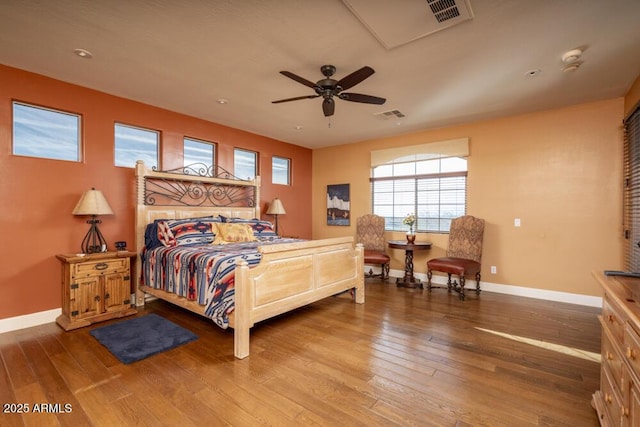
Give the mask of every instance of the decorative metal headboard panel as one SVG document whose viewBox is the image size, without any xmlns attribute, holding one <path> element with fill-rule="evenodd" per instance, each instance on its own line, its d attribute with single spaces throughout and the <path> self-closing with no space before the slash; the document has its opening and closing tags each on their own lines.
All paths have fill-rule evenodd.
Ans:
<svg viewBox="0 0 640 427">
<path fill-rule="evenodd" d="M 255 180 L 241 180 L 219 166 L 215 169 L 203 164 L 195 164 L 180 168 L 164 171 L 156 171 L 144 177 L 144 204 L 148 206 L 179 206 L 202 207 L 255 207 L 257 202 L 257 193 Z"/>
</svg>

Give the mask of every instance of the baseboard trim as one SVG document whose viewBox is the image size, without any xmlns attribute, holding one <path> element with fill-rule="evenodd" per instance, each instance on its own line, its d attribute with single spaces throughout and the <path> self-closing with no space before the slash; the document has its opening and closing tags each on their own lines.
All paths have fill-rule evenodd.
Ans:
<svg viewBox="0 0 640 427">
<path fill-rule="evenodd" d="M 595 307 L 602 307 L 602 297 L 577 294 L 524 287 L 481 281 L 481 289 L 486 291 L 552 301 Z M 434 275 L 432 278 L 432 282 L 439 285 L 446 285 L 447 280 L 446 276 Z M 395 277 L 403 277 L 404 271 L 398 270 L 390 270 L 390 276 Z M 416 273 L 414 276 L 424 282 L 428 279 L 426 273 Z M 475 289 L 475 281 L 468 280 L 464 289 Z"/>
<path fill-rule="evenodd" d="M 61 308 L 55 309 L 18 316 L 4 319 L 0 319 L 0 333 L 9 332 L 53 322 L 62 313 Z"/>
<path fill-rule="evenodd" d="M 481 289 L 492 292 L 533 298 L 558 302 L 575 304 L 594 307 L 602 307 L 602 298 L 593 296 L 538 289 L 494 283 L 481 281 Z M 53 322 L 61 313 L 61 308 L 49 310 L 5 319 L 0 319 L 0 333 L 8 332 Z M 439 285 L 446 284 L 446 276 L 434 275 L 431 281 Z M 390 270 L 390 278 L 401 277 L 404 275 L 404 271 L 396 270 Z M 426 274 L 417 272 L 414 276 L 423 281 L 427 280 Z M 465 287 L 468 289 L 475 289 L 475 281 L 472 286 Z M 373 271 L 379 273 L 379 268 L 377 272 L 374 267 Z"/>
</svg>

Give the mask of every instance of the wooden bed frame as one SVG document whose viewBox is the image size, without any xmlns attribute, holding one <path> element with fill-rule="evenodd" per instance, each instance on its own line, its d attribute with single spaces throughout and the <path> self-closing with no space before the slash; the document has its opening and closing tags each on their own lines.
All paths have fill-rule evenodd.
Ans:
<svg viewBox="0 0 640 427">
<path fill-rule="evenodd" d="M 361 244 L 354 245 L 352 237 L 346 237 L 300 242 L 265 245 L 258 248 L 262 255 L 260 263 L 251 269 L 244 260 L 235 269 L 235 309 L 230 318 L 230 325 L 234 330 L 234 355 L 241 360 L 249 355 L 249 341 L 250 329 L 255 323 L 289 311 L 346 290 L 355 288 L 355 303 L 364 303 L 364 250 Z M 147 168 L 142 161 L 138 161 L 136 167 L 136 252 L 141 253 L 145 243 L 144 236 L 146 225 L 157 219 L 175 219 L 214 215 L 249 219 L 260 218 L 259 177 L 254 180 L 237 180 L 228 173 L 216 174 L 206 168 L 186 167 L 177 171 L 159 172 Z M 204 316 L 204 307 L 193 301 L 140 283 L 136 288 L 136 305 L 143 306 L 147 294 L 170 302 Z M 141 281 L 141 261 L 136 263 L 136 282 Z"/>
</svg>

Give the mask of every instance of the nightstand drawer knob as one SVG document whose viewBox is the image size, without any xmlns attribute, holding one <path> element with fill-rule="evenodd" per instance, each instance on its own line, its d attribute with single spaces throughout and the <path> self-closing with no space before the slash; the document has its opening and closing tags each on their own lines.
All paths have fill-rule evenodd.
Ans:
<svg viewBox="0 0 640 427">
<path fill-rule="evenodd" d="M 106 263 L 97 263 L 94 268 L 97 270 L 104 270 L 108 268 L 108 264 Z"/>
</svg>

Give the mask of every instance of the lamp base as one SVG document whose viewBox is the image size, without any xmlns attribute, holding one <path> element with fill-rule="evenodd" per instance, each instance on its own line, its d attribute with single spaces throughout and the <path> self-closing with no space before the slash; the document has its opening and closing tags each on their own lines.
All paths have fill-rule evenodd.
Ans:
<svg viewBox="0 0 640 427">
<path fill-rule="evenodd" d="M 87 254 L 96 253 L 101 253 L 107 251 L 107 244 L 102 234 L 97 226 L 97 224 L 101 223 L 101 220 L 96 219 L 96 216 L 94 215 L 91 220 L 87 220 L 87 223 L 91 225 L 89 230 L 82 242 L 81 247 L 82 251 Z"/>
</svg>

